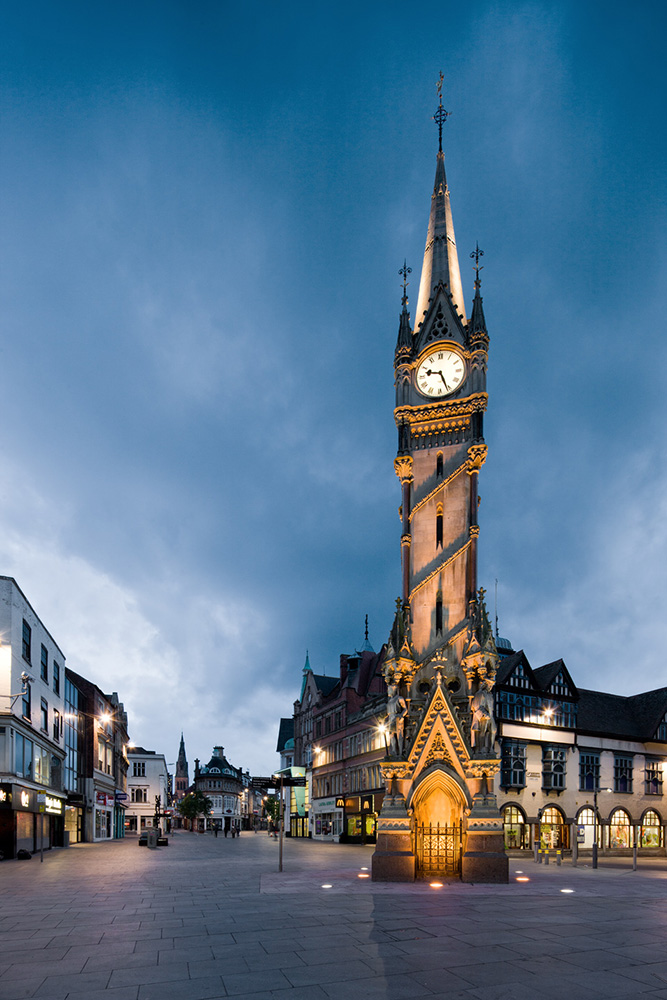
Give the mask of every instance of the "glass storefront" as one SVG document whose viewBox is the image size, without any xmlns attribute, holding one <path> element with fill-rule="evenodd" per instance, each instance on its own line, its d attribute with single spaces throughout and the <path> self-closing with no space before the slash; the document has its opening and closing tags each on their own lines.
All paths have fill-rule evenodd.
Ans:
<svg viewBox="0 0 667 1000">
<path fill-rule="evenodd" d="M 504 842 L 506 849 L 528 849 L 530 846 L 530 827 L 526 820 L 522 811 L 517 807 L 513 805 L 504 806 L 503 813 L 503 820 Z"/>
</svg>

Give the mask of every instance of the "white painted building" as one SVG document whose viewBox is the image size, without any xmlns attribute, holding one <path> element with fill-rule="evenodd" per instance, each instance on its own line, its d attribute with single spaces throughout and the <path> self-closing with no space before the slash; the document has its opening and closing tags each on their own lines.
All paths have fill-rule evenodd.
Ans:
<svg viewBox="0 0 667 1000">
<path fill-rule="evenodd" d="M 64 689 L 65 657 L 57 643 L 41 621 L 14 579 L 0 575 L 0 849 L 5 857 L 14 857 L 17 849 L 36 851 L 41 847 L 62 846 L 64 826 L 63 764 L 65 759 L 64 722 Z"/>
<path fill-rule="evenodd" d="M 165 755 L 139 747 L 132 747 L 127 754 L 129 765 L 127 781 L 127 795 L 125 818 L 127 833 L 140 833 L 148 827 L 153 827 L 157 801 L 159 800 L 160 813 L 169 806 L 169 776 Z M 159 825 L 165 830 L 167 825 L 162 818 Z"/>
</svg>

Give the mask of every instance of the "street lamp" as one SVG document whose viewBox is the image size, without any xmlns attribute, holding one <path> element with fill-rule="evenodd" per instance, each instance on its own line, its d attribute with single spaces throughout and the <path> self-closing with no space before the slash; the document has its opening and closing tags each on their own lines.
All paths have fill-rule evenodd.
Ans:
<svg viewBox="0 0 667 1000">
<path fill-rule="evenodd" d="M 592 868 L 597 869 L 598 865 L 598 817 L 597 800 L 598 792 L 601 791 L 612 792 L 612 788 L 599 789 L 595 787 L 593 796 L 594 800 L 594 841 L 592 847 Z"/>
</svg>

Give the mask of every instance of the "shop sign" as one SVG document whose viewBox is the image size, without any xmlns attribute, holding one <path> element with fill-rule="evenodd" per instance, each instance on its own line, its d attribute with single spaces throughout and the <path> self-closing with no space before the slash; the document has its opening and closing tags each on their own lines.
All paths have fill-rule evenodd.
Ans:
<svg viewBox="0 0 667 1000">
<path fill-rule="evenodd" d="M 345 802 L 344 798 L 337 798 L 336 801 L 336 808 L 344 809 L 345 807 Z"/>
<path fill-rule="evenodd" d="M 372 795 L 368 796 L 363 796 L 361 803 L 361 811 L 372 812 L 373 810 L 373 796 Z"/>
<path fill-rule="evenodd" d="M 345 798 L 345 807 L 348 812 L 359 812 L 359 796 Z"/>
<path fill-rule="evenodd" d="M 11 807 L 12 799 L 12 795 L 11 786 L 4 785 L 0 785 L 0 807 Z"/>
<path fill-rule="evenodd" d="M 58 815 L 62 815 L 63 809 L 63 803 L 61 799 L 49 795 L 45 795 L 45 810 L 47 814 Z"/>
<path fill-rule="evenodd" d="M 127 793 L 117 791 L 115 794 L 115 798 L 117 802 L 121 802 L 126 800 L 129 798 L 128 797 Z"/>
<path fill-rule="evenodd" d="M 336 807 L 336 800 L 332 797 L 327 799 L 321 799 L 313 802 L 313 811 L 325 812 L 329 812 Z"/>
<path fill-rule="evenodd" d="M 108 807 L 110 808 L 114 806 L 114 796 L 105 794 L 104 792 L 96 791 L 96 804 L 99 806 Z"/>
<path fill-rule="evenodd" d="M 23 809 L 28 809 L 30 805 L 30 793 L 23 789 L 20 793 L 20 804 Z"/>
<path fill-rule="evenodd" d="M 46 794 L 42 792 L 38 792 L 37 797 L 38 810 L 40 813 L 44 813 L 46 808 Z"/>
</svg>

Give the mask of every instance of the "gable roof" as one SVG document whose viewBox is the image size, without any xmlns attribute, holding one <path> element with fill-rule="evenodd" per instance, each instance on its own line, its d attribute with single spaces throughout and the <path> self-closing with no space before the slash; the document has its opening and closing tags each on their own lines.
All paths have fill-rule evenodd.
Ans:
<svg viewBox="0 0 667 1000">
<path fill-rule="evenodd" d="M 667 711 L 667 688 L 662 688 L 628 697 L 581 689 L 580 694 L 578 718 L 578 729 L 593 735 L 612 735 L 645 742 L 655 738 L 658 725 Z"/>
</svg>

